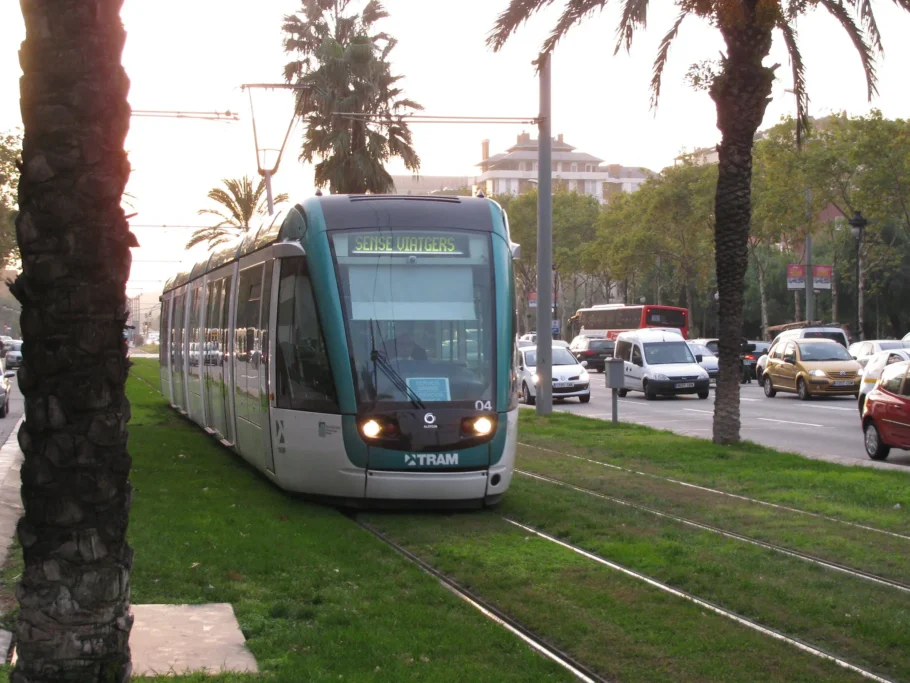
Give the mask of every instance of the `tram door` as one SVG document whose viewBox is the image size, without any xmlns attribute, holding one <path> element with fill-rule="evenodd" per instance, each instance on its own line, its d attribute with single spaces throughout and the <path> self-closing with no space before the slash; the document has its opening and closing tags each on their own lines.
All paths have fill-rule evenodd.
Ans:
<svg viewBox="0 0 910 683">
<path fill-rule="evenodd" d="M 200 334 L 200 327 L 202 311 L 202 283 L 198 281 L 190 286 L 188 319 L 187 334 L 188 332 L 187 380 L 188 390 L 187 411 L 190 417 L 200 425 L 204 425 L 202 386 L 205 356 Z"/>
<path fill-rule="evenodd" d="M 225 366 L 223 348 L 221 337 L 226 330 L 222 321 L 225 310 L 223 303 L 225 292 L 225 278 L 208 282 L 206 286 L 206 323 L 203 346 L 204 358 L 206 417 L 206 426 L 213 431 L 223 440 L 228 440 L 225 407 L 225 387 L 224 370 Z"/>
</svg>

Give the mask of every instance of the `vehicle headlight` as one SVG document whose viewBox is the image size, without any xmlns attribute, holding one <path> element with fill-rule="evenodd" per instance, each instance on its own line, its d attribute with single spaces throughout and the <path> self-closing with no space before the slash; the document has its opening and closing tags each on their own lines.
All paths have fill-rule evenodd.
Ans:
<svg viewBox="0 0 910 683">
<path fill-rule="evenodd" d="M 668 376 L 665 375 L 660 373 L 656 373 L 652 375 L 652 379 L 660 381 L 667 381 L 669 380 Z"/>
<path fill-rule="evenodd" d="M 532 376 L 533 381 L 536 385 L 537 384 L 540 382 L 540 378 L 538 374 L 536 373 L 535 372 Z"/>
<path fill-rule="evenodd" d="M 821 369 L 816 369 L 811 371 L 810 371 L 809 375 L 813 377 L 826 377 L 826 373 L 825 372 L 820 370 Z"/>
<path fill-rule="evenodd" d="M 368 438 L 375 438 L 381 433 L 381 425 L 375 420 L 370 419 L 362 424 L 361 431 Z"/>
<path fill-rule="evenodd" d="M 589 374 L 586 370 L 582 370 L 579 377 L 580 381 L 585 382 L 589 380 Z"/>
</svg>

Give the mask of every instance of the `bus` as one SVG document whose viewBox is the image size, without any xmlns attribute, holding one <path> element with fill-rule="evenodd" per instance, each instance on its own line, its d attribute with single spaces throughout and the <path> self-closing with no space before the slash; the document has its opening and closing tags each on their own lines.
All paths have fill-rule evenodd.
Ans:
<svg viewBox="0 0 910 683">
<path fill-rule="evenodd" d="M 284 489 L 333 499 L 345 505 L 385 503 L 495 505 L 509 487 L 515 456 L 518 414 L 513 261 L 519 250 L 510 240 L 506 215 L 497 203 L 482 197 L 317 196 L 278 211 L 235 243 L 222 248 L 166 283 L 161 299 L 160 389 L 171 405 Z"/>
<path fill-rule="evenodd" d="M 622 332 L 647 328 L 658 328 L 678 330 L 684 339 L 688 337 L 688 310 L 684 308 L 658 305 L 640 305 L 608 304 L 578 310 L 571 321 L 578 335 L 602 336 L 608 339 L 614 339 Z"/>
</svg>

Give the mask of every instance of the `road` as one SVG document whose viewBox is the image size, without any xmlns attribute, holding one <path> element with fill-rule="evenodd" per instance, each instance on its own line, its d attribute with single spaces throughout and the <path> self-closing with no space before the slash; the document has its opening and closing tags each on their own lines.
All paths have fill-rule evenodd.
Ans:
<svg viewBox="0 0 910 683">
<path fill-rule="evenodd" d="M 12 390 L 10 401 L 10 410 L 6 417 L 0 420 L 0 445 L 4 445 L 16 424 L 22 415 L 24 410 L 24 399 L 18 389 L 17 381 L 14 377 L 10 379 Z"/>
<path fill-rule="evenodd" d="M 780 393 L 773 399 L 765 397 L 757 383 L 741 385 L 741 438 L 774 448 L 824 458 L 832 456 L 868 461 L 863 445 L 863 439 L 856 402 L 852 397 L 832 397 L 801 402 L 796 395 Z M 642 393 L 632 393 L 619 401 L 619 419 L 682 434 L 711 439 L 714 402 L 713 388 L 708 400 L 700 400 L 695 396 L 668 397 L 646 402 Z M 604 386 L 604 374 L 591 373 L 592 400 L 587 404 L 581 404 L 575 399 L 568 399 L 563 403 L 554 402 L 554 410 L 611 420 L 611 391 Z M 910 452 L 893 450 L 886 462 L 910 467 Z"/>
</svg>

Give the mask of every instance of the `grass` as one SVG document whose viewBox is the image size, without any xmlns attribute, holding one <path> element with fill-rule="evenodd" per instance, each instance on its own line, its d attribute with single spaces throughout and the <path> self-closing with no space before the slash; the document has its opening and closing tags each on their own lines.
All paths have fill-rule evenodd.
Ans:
<svg viewBox="0 0 910 683">
<path fill-rule="evenodd" d="M 910 594 L 771 551 L 578 492 L 524 477 L 517 477 L 500 509 L 502 514 L 707 600 L 760 623 L 816 645 L 882 675 L 901 680 L 910 680 Z"/>
<path fill-rule="evenodd" d="M 147 353 L 158 354 L 160 348 L 158 344 L 144 344 L 138 348 L 143 352 Z"/>
<path fill-rule="evenodd" d="M 157 383 L 157 362 L 137 358 L 127 390 L 132 404 L 130 439 L 134 493 L 129 538 L 136 554 L 131 580 L 133 604 L 230 602 L 261 670 L 276 681 L 368 680 L 373 681 L 523 681 L 570 680 L 565 671 L 531 651 L 526 645 L 458 599 L 431 578 L 334 509 L 309 503 L 280 491 L 242 461 L 168 408 L 152 384 Z M 217 681 L 255 681 L 258 676 L 225 675 Z M 163 680 L 202 680 L 189 677 Z"/>
<path fill-rule="evenodd" d="M 519 441 L 634 469 L 822 514 L 845 520 L 910 534 L 910 473 L 861 467 L 848 467 L 781 452 L 746 442 L 731 446 L 718 446 L 708 441 L 625 423 L 618 424 L 562 413 L 541 417 L 529 410 L 521 410 Z"/>
<path fill-rule="evenodd" d="M 823 519 L 719 495 L 707 491 L 604 467 L 593 463 L 563 456 L 533 447 L 519 447 L 518 469 L 549 477 L 607 495 L 800 551 L 910 584 L 910 541 Z"/>
<path fill-rule="evenodd" d="M 508 524 L 495 511 L 463 515 L 369 515 L 369 521 L 407 546 L 410 550 L 526 624 L 609 680 L 634 681 L 831 681 L 858 680 L 856 675 L 783 643 L 767 637 L 681 599 L 674 597 Z"/>
</svg>

